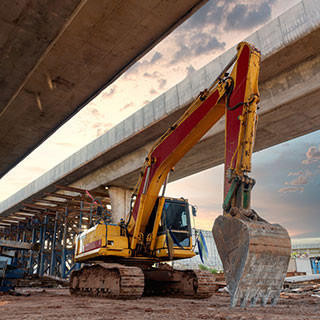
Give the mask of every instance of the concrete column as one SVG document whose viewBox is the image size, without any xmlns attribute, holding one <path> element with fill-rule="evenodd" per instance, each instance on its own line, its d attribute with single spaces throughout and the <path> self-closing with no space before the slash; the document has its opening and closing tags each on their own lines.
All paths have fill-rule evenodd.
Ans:
<svg viewBox="0 0 320 320">
<path fill-rule="evenodd" d="M 130 207 L 130 201 L 132 192 L 131 190 L 118 187 L 109 187 L 108 189 L 111 201 L 112 215 L 112 223 L 119 223 L 121 218 L 126 219 L 126 215 L 129 213 Z"/>
</svg>

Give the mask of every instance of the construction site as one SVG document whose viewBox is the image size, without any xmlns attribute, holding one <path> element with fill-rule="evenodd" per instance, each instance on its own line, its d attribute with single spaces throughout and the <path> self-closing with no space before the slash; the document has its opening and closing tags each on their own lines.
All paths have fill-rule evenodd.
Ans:
<svg viewBox="0 0 320 320">
<path fill-rule="evenodd" d="M 266 216 L 251 203 L 255 190 L 253 154 L 317 131 L 320 127 L 320 4 L 318 0 L 303 0 L 280 12 L 280 1 L 275 1 L 279 14 L 257 23 L 241 38 L 197 69 L 189 73 L 192 45 L 185 57 L 189 72 L 167 89 L 164 79 L 157 78 L 160 72 L 144 70 L 140 73 L 151 82 L 153 76 L 159 85 L 157 95 L 144 104 L 109 128 L 99 119 L 104 130 L 75 152 L 59 161 L 24 185 L 7 194 L 4 182 L 13 171 L 58 131 L 67 129 L 72 119 L 92 104 L 98 106 L 100 96 L 109 98 L 126 81 L 137 82 L 137 71 L 165 58 L 165 54 L 154 50 L 162 43 L 191 30 L 199 35 L 207 18 L 214 19 L 214 8 L 219 7 L 223 18 L 236 12 L 237 5 L 205 0 L 149 1 L 123 0 L 4 1 L 0 5 L 0 155 L 0 189 L 2 194 L 0 205 L 0 319 L 252 319 L 320 319 L 320 234 L 293 240 L 295 227 L 285 227 L 287 222 L 281 215 Z M 219 213 L 198 226 L 195 221 L 204 219 L 201 204 L 186 200 L 182 186 L 178 198 L 168 194 L 169 184 L 224 164 Z M 302 163 L 318 166 L 314 173 L 306 169 L 308 179 L 319 174 L 319 150 L 310 147 Z M 281 190 L 304 192 L 301 172 L 287 174 L 298 178 Z M 134 103 L 123 106 L 112 105 L 115 114 L 131 108 Z M 250 17 L 261 7 L 252 7 L 246 15 Z M 89 130 L 88 122 L 84 122 L 80 132 Z M 48 161 L 44 158 L 32 166 Z M 263 176 L 256 183 L 263 185 Z M 201 56 L 196 49 L 193 57 Z M 213 191 L 206 190 L 208 199 Z"/>
</svg>

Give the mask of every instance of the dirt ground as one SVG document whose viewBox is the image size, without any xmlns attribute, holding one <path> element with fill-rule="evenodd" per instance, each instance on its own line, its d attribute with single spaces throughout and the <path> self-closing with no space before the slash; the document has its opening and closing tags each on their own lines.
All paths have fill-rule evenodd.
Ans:
<svg viewBox="0 0 320 320">
<path fill-rule="evenodd" d="M 70 296 L 67 289 L 24 289 L 25 292 L 30 292 L 30 296 L 12 296 L 6 295 L 0 296 L 0 319 L 10 320 L 25 319 L 31 320 L 36 319 L 75 319 L 79 320 L 88 319 L 92 320 L 101 319 L 127 320 L 152 319 L 180 320 L 195 319 L 236 320 L 235 319 L 257 320 L 264 319 L 270 320 L 277 319 L 304 320 L 315 319 L 320 319 L 320 298 L 300 295 L 298 298 L 281 298 L 277 306 L 273 307 L 269 306 L 265 307 L 243 308 L 238 307 L 231 309 L 228 307 L 229 299 L 226 295 L 217 294 L 208 299 L 200 300 L 191 300 L 175 298 L 147 297 L 137 300 L 129 300 L 123 301 L 98 298 L 76 297 Z"/>
</svg>

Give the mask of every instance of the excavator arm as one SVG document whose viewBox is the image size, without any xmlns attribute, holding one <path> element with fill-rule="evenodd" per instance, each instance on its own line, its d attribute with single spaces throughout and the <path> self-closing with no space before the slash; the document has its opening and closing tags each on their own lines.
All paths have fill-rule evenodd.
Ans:
<svg viewBox="0 0 320 320">
<path fill-rule="evenodd" d="M 227 136 L 227 146 L 233 154 L 237 148 L 238 140 L 241 141 L 241 150 L 237 151 L 243 155 L 241 163 L 237 164 L 237 172 L 242 172 L 243 166 L 250 167 L 253 140 L 250 148 L 242 143 L 243 137 L 249 130 L 243 130 L 244 125 L 248 129 L 247 123 L 252 118 L 245 116 L 249 113 L 242 110 L 250 108 L 255 119 L 256 104 L 259 100 L 258 81 L 260 54 L 256 49 L 247 43 L 243 42 L 239 44 L 237 54 L 226 67 L 209 89 L 202 91 L 181 118 L 172 126 L 166 132 L 156 143 L 146 158 L 141 176 L 136 189 L 136 197 L 127 226 L 128 233 L 132 236 L 130 249 L 135 250 L 137 244 L 141 239 L 147 225 L 160 190 L 170 171 L 176 164 L 205 134 L 215 123 L 225 115 L 226 111 L 236 109 L 235 113 L 243 114 L 244 119 L 235 124 L 228 121 L 227 130 L 231 132 Z M 254 125 L 250 125 L 250 132 L 254 135 Z M 233 65 L 232 73 L 228 76 L 227 71 Z M 236 143 L 233 142 L 236 136 Z"/>
<path fill-rule="evenodd" d="M 147 226 L 161 188 L 166 181 L 169 173 L 179 160 L 205 135 L 207 131 L 225 115 L 226 119 L 225 142 L 225 170 L 223 215 L 216 219 L 213 229 L 213 234 L 224 269 L 225 275 L 231 298 L 231 306 L 235 306 L 239 302 L 242 307 L 248 303 L 253 305 L 259 300 L 264 306 L 270 297 L 272 303 L 276 303 L 279 296 L 288 265 L 291 249 L 290 239 L 286 230 L 279 225 L 271 224 L 259 217 L 257 213 L 250 208 L 250 194 L 255 181 L 247 175 L 251 170 L 251 160 L 255 137 L 257 118 L 257 105 L 259 101 L 258 80 L 260 65 L 260 53 L 252 46 L 245 42 L 238 44 L 238 53 L 222 72 L 210 88 L 203 91 L 199 95 L 180 119 L 157 141 L 147 157 L 134 195 L 135 199 L 127 224 L 127 231 L 130 238 L 130 248 L 134 254 L 138 244 L 143 244 Z M 227 73 L 232 66 L 232 72 Z"/>
</svg>

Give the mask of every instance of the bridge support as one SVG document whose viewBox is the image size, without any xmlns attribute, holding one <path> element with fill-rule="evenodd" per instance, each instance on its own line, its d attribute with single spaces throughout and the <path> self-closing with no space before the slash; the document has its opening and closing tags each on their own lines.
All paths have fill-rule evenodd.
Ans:
<svg viewBox="0 0 320 320">
<path fill-rule="evenodd" d="M 130 201 L 132 192 L 131 190 L 118 187 L 109 187 L 108 189 L 111 201 L 112 213 L 112 223 L 116 223 L 120 222 L 120 219 L 124 219 L 126 218 L 126 214 L 129 212 L 130 208 Z"/>
</svg>

